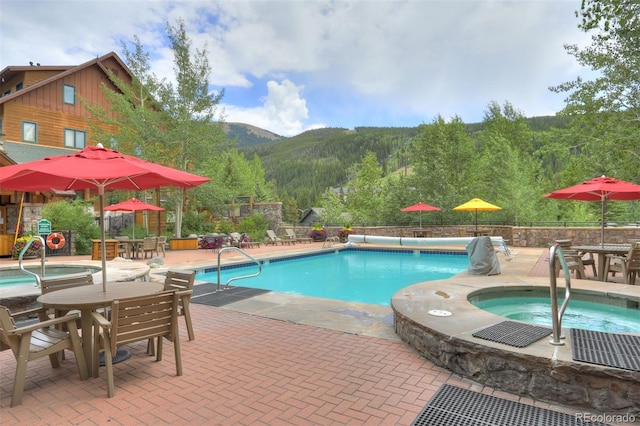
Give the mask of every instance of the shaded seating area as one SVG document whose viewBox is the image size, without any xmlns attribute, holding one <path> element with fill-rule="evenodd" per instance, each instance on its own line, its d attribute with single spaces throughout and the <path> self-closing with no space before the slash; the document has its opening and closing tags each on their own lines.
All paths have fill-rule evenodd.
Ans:
<svg viewBox="0 0 640 426">
<path fill-rule="evenodd" d="M 92 356 L 92 369 L 94 377 L 98 377 L 99 349 L 103 347 L 106 372 L 108 397 L 113 397 L 115 392 L 112 357 L 116 352 L 117 346 L 134 342 L 152 340 L 154 344 L 156 361 L 161 361 L 163 353 L 163 337 L 173 343 L 175 355 L 176 375 L 182 376 L 182 366 L 177 318 L 180 294 L 176 291 L 168 291 L 154 294 L 147 296 L 127 298 L 116 300 L 110 306 L 111 317 L 110 321 L 100 314 L 95 312 L 92 315 L 96 330 L 94 334 L 94 350 Z"/>
<path fill-rule="evenodd" d="M 82 342 L 79 336 L 76 322 L 79 318 L 78 314 L 71 314 L 52 319 L 47 319 L 46 308 L 34 309 L 12 314 L 9 309 L 4 306 L 0 306 L 0 350 L 11 349 L 16 359 L 16 368 L 11 403 L 11 407 L 22 404 L 28 362 L 48 355 L 52 368 L 60 368 L 60 361 L 59 354 L 66 350 L 74 351 L 77 368 L 81 379 L 88 379 L 87 366 L 82 348 Z M 33 316 L 37 315 L 41 321 L 32 324 L 16 327 L 16 318 Z M 58 328 L 63 328 L 68 331 L 64 331 Z"/>
</svg>

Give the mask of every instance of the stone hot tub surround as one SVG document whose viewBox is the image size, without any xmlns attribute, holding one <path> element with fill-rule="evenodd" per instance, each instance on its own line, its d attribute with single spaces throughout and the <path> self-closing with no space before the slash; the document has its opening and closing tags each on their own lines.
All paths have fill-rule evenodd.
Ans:
<svg viewBox="0 0 640 426">
<path fill-rule="evenodd" d="M 461 274 L 451 279 L 419 284 L 402 289 L 393 296 L 391 304 L 394 315 L 395 331 L 402 340 L 432 362 L 485 385 L 538 400 L 594 410 L 605 413 L 623 413 L 640 414 L 640 372 L 573 361 L 569 329 L 562 329 L 567 342 L 562 346 L 549 345 L 550 335 L 522 349 L 473 337 L 473 333 L 506 319 L 480 309 L 468 302 L 468 295 L 478 290 L 493 287 L 518 288 L 549 287 L 549 278 L 519 277 L 505 275 L 476 277 Z M 640 286 L 634 286 L 582 280 L 572 280 L 572 288 L 597 293 L 614 293 L 618 296 L 640 302 Z M 435 316 L 428 311 L 451 313 L 447 316 Z"/>
</svg>

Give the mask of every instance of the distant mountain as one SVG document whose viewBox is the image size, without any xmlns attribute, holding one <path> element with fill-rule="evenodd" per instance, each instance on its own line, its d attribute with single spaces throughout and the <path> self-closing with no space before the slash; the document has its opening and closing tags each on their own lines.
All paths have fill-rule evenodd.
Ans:
<svg viewBox="0 0 640 426">
<path fill-rule="evenodd" d="M 278 141 L 284 139 L 284 137 L 252 125 L 241 123 L 223 123 L 223 129 L 230 139 L 238 141 L 238 147 L 248 147 L 262 144 L 268 142 Z"/>
</svg>

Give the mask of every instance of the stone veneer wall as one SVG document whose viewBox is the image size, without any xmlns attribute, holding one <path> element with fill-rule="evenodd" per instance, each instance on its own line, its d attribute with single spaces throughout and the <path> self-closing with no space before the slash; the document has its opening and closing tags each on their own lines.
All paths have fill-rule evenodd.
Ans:
<svg viewBox="0 0 640 426">
<path fill-rule="evenodd" d="M 635 415 L 640 414 L 640 383 L 637 372 L 586 364 L 556 360 L 551 363 L 549 359 L 529 354 L 526 350 L 518 352 L 478 344 L 451 336 L 445 335 L 416 322 L 394 310 L 394 324 L 397 336 L 427 359 L 462 376 L 468 377 L 477 382 L 512 393 L 529 396 L 533 399 L 591 409 L 610 414 L 614 412 Z"/>
</svg>

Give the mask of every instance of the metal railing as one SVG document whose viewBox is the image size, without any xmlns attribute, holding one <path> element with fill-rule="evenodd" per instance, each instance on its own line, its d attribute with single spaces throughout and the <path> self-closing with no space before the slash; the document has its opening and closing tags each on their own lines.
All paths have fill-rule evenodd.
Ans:
<svg viewBox="0 0 640 426">
<path fill-rule="evenodd" d="M 217 263 L 217 291 L 221 290 L 220 289 L 221 283 L 221 254 L 226 251 L 234 250 L 242 254 L 248 258 L 255 263 L 258 267 L 258 271 L 254 274 L 235 277 L 230 278 L 225 284 L 225 289 L 228 288 L 230 283 L 237 280 L 246 279 L 258 276 L 261 272 L 261 263 L 257 260 L 244 251 L 237 247 L 230 246 L 230 247 L 221 248 L 218 252 Z"/>
<path fill-rule="evenodd" d="M 551 309 L 553 333 L 550 342 L 553 345 L 565 345 L 564 339 L 566 337 L 561 335 L 561 328 L 562 318 L 570 300 L 571 294 L 570 271 L 568 267 L 561 248 L 559 244 L 554 244 L 550 249 L 549 261 L 550 283 L 550 291 Z M 555 265 L 558 259 L 559 259 L 565 278 L 565 297 L 559 310 L 558 308 L 558 301 L 556 275 L 557 274 Z"/>
<path fill-rule="evenodd" d="M 18 260 L 19 268 L 26 274 L 34 276 L 36 280 L 36 285 L 39 289 L 41 286 L 41 281 L 40 277 L 45 275 L 45 241 L 43 237 L 39 236 L 32 236 L 27 242 L 24 247 L 21 251 L 19 255 Z M 31 245 L 36 241 L 40 241 L 41 247 L 39 251 L 41 256 L 41 270 L 39 275 L 24 268 L 23 261 L 23 257 Z"/>
</svg>

